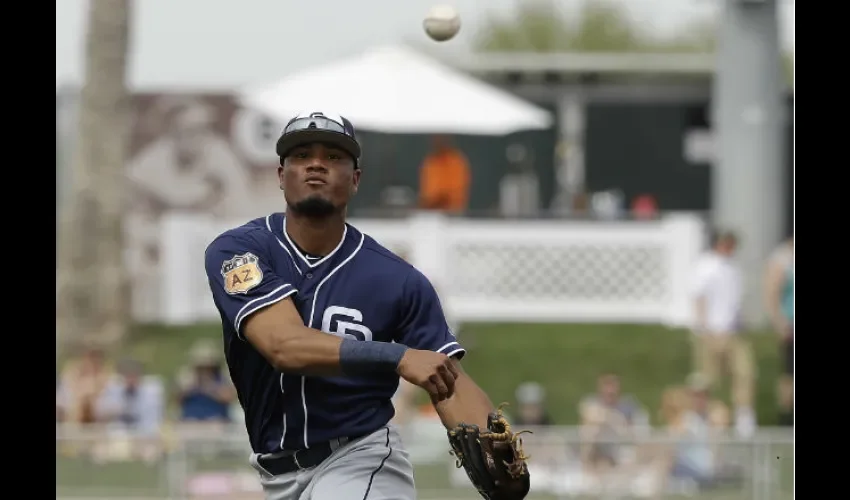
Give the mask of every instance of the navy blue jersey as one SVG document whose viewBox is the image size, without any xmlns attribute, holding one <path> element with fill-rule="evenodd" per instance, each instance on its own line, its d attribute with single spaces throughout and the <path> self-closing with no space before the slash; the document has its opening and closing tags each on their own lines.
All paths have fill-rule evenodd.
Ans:
<svg viewBox="0 0 850 500">
<path fill-rule="evenodd" d="M 336 335 L 363 341 L 396 342 L 416 349 L 431 350 L 460 358 L 465 352 L 447 325 L 437 294 L 428 279 L 412 266 L 352 226 L 347 224 L 342 241 L 332 253 L 320 259 L 308 259 L 289 238 L 284 229 L 284 214 L 276 213 L 223 233 L 207 247 L 205 259 L 206 270 L 215 303 L 221 315 L 227 364 L 246 417 L 246 424 L 253 450 L 258 453 L 301 449 L 339 437 L 368 434 L 387 424 L 394 414 L 391 399 L 398 387 L 399 377 L 394 373 L 378 373 L 369 376 L 321 377 L 277 372 L 244 337 L 242 330 L 246 318 L 257 311 L 290 296 L 306 326 Z"/>
</svg>

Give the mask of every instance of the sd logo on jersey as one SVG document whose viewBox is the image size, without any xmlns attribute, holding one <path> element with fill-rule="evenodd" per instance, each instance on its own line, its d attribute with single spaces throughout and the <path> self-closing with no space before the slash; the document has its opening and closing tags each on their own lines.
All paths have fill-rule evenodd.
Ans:
<svg viewBox="0 0 850 500">
<path fill-rule="evenodd" d="M 251 253 L 244 254 L 235 256 L 231 259 L 223 262 L 221 270 L 221 273 L 224 278 L 224 287 L 226 292 L 231 295 L 238 294 L 244 294 L 260 284 L 263 278 L 263 274 L 258 263 L 258 257 Z"/>
</svg>

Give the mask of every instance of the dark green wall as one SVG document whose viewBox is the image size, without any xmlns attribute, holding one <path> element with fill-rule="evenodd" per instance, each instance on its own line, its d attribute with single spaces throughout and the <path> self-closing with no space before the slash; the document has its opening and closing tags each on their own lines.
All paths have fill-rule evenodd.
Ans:
<svg viewBox="0 0 850 500">
<path fill-rule="evenodd" d="M 709 102 L 681 102 L 677 103 L 596 103 L 589 106 L 587 112 L 586 155 L 586 186 L 590 192 L 617 188 L 622 190 L 627 201 L 642 193 L 654 193 L 662 210 L 686 210 L 707 211 L 711 209 L 711 166 L 706 163 L 690 163 L 684 158 L 683 137 L 688 129 L 709 127 Z M 786 206 L 784 213 L 786 231 L 790 233 L 793 223 L 793 98 L 789 97 L 786 102 L 789 119 L 786 129 L 786 150 L 784 167 Z"/>
<path fill-rule="evenodd" d="M 590 192 L 619 188 L 628 200 L 646 192 L 655 195 L 660 207 L 669 210 L 707 210 L 710 205 L 710 166 L 706 164 L 694 164 L 686 161 L 683 152 L 683 137 L 689 128 L 705 127 L 704 111 L 706 105 L 673 103 L 607 103 L 589 105 L 587 114 L 586 155 L 586 186 Z"/>
<path fill-rule="evenodd" d="M 508 166 L 505 152 L 508 145 L 518 141 L 534 152 L 534 162 L 540 181 L 542 207 L 548 207 L 553 194 L 555 181 L 554 170 L 555 130 L 522 132 L 500 137 L 453 135 L 454 144 L 468 157 L 472 171 L 472 182 L 469 210 L 474 214 L 494 210 L 498 207 L 499 183 Z M 358 210 L 381 208 L 381 191 L 388 185 L 407 186 L 417 193 L 419 185 L 419 168 L 430 147 L 430 136 L 409 134 L 401 135 L 363 132 L 359 134 L 363 146 L 363 184 L 352 206 L 352 213 L 356 215 Z"/>
</svg>

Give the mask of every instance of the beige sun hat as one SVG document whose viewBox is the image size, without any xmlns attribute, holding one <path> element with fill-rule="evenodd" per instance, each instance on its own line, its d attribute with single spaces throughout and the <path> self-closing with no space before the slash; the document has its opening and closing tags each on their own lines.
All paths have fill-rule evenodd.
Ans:
<svg viewBox="0 0 850 500">
<path fill-rule="evenodd" d="M 194 366 L 211 366 L 218 365 L 221 360 L 220 351 L 216 345 L 213 342 L 204 340 L 195 343 L 190 350 L 189 355 L 190 363 Z"/>
</svg>

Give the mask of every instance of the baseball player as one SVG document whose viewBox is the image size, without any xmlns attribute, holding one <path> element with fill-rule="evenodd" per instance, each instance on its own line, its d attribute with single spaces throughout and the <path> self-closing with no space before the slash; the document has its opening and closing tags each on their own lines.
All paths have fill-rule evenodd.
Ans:
<svg viewBox="0 0 850 500">
<path fill-rule="evenodd" d="M 352 124 L 342 116 L 319 113 L 297 115 L 286 126 L 275 147 L 281 161 L 277 176 L 288 207 L 286 214 L 276 212 L 220 234 L 206 249 L 205 264 L 213 299 L 221 315 L 226 361 L 242 407 L 253 452 L 249 462 L 258 472 L 267 500 L 404 500 L 416 498 L 412 465 L 395 428 L 388 424 L 394 413 L 391 399 L 402 378 L 427 391 L 445 427 L 458 462 L 485 498 L 524 499 L 530 483 L 520 443 L 499 410 L 495 410 L 488 397 L 463 370 L 459 361 L 465 352 L 449 330 L 434 288 L 420 272 L 345 221 L 348 201 L 357 192 L 361 177 L 360 148 Z"/>
</svg>

